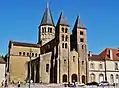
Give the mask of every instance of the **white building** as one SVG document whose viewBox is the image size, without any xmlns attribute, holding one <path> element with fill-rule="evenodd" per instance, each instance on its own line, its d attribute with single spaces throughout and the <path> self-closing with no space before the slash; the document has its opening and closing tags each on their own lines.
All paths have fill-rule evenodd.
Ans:
<svg viewBox="0 0 119 88">
<path fill-rule="evenodd" d="M 5 81 L 5 65 L 6 65 L 5 61 L 1 58 L 0 59 L 0 85 L 1 87 L 1 83 L 4 79 Z"/>
<path fill-rule="evenodd" d="M 89 82 L 90 82 L 94 81 L 100 83 L 98 82 L 105 81 L 107 79 L 108 82 L 111 83 L 119 83 L 119 49 L 117 49 L 107 48 L 98 55 L 93 55 L 89 54 Z"/>
</svg>

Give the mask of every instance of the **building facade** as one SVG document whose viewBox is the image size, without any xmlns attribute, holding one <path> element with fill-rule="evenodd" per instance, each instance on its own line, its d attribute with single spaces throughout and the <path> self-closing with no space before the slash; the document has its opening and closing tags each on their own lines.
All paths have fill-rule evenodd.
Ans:
<svg viewBox="0 0 119 88">
<path fill-rule="evenodd" d="M 108 81 L 110 83 L 119 83 L 119 49 L 118 49 L 107 48 L 98 55 L 94 55 L 90 54 L 89 59 L 89 82 L 95 81 L 99 83 L 99 82 L 104 81 Z"/>
<path fill-rule="evenodd" d="M 86 29 L 83 24 L 79 16 L 77 18 L 71 34 L 70 31 L 71 30 L 70 25 L 68 21 L 63 12 L 62 11 L 60 15 L 58 21 L 56 25 L 54 24 L 51 12 L 49 8 L 46 8 L 43 17 L 39 26 L 39 30 L 38 43 L 36 44 L 27 43 L 11 41 L 9 43 L 9 52 L 8 67 L 8 71 L 10 76 L 9 78 L 10 82 L 15 81 L 15 82 L 19 81 L 23 81 L 21 82 L 28 80 L 30 77 L 32 81 L 38 83 L 40 82 L 45 83 L 59 83 L 70 82 L 75 81 L 79 83 L 87 83 L 88 81 L 88 67 L 87 42 L 87 36 Z M 33 57 L 31 62 L 30 64 L 29 57 Z M 30 52 L 30 48 L 32 51 L 32 53 L 31 54 Z M 29 74 L 29 72 L 31 72 L 31 77 Z M 31 66 L 31 71 L 30 69 Z M 36 57 L 35 55 L 36 53 Z"/>
<path fill-rule="evenodd" d="M 0 60 L 0 83 L 2 83 L 4 81 L 5 83 L 5 74 L 6 70 L 5 65 L 6 67 L 6 63 L 1 57 Z M 0 85 L 1 87 L 1 84 Z"/>
</svg>

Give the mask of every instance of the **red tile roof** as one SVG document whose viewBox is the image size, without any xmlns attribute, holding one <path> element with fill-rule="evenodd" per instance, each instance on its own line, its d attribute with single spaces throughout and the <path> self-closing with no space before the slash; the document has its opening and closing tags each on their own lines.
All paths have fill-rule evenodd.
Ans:
<svg viewBox="0 0 119 88">
<path fill-rule="evenodd" d="M 99 55 L 95 55 L 89 56 L 89 60 L 110 60 L 119 61 L 119 49 L 110 48 L 106 48 L 106 49 L 102 51 Z M 110 49 L 112 52 L 112 59 L 110 56 Z"/>
</svg>

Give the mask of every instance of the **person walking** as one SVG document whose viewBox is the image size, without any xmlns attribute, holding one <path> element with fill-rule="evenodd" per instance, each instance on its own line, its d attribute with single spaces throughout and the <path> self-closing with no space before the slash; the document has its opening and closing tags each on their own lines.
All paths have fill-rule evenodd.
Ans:
<svg viewBox="0 0 119 88">
<path fill-rule="evenodd" d="M 18 87 L 20 87 L 20 81 L 18 81 Z"/>
</svg>

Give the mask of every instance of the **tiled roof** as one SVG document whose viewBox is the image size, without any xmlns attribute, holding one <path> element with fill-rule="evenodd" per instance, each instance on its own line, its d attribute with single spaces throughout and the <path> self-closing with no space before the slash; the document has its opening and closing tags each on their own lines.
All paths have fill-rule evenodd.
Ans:
<svg viewBox="0 0 119 88">
<path fill-rule="evenodd" d="M 34 47 L 39 48 L 41 46 L 38 44 L 26 43 L 22 42 L 18 42 L 10 40 L 10 44 L 11 43 L 15 46 L 19 46 L 30 47 Z"/>
<path fill-rule="evenodd" d="M 6 62 L 2 59 L 4 58 L 0 58 L 0 64 L 6 64 Z"/>
<path fill-rule="evenodd" d="M 64 15 L 64 13 L 62 11 L 58 20 L 57 25 L 63 25 L 70 26 L 69 23 Z"/>
<path fill-rule="evenodd" d="M 81 28 L 85 29 L 85 28 L 79 16 L 78 16 L 75 23 L 74 28 Z"/>
<path fill-rule="evenodd" d="M 110 60 L 119 61 L 119 49 L 110 48 L 106 48 L 106 49 L 102 51 L 99 55 L 95 55 L 89 56 L 89 60 Z M 110 49 L 112 52 L 112 58 L 110 57 L 111 53 L 110 55 Z"/>
<path fill-rule="evenodd" d="M 40 25 L 50 25 L 54 26 L 54 24 L 51 12 L 49 8 L 46 8 L 46 11 L 45 11 Z"/>
<path fill-rule="evenodd" d="M 88 56 L 89 60 L 101 61 L 105 60 L 99 55 L 91 55 L 93 56 Z"/>
</svg>

